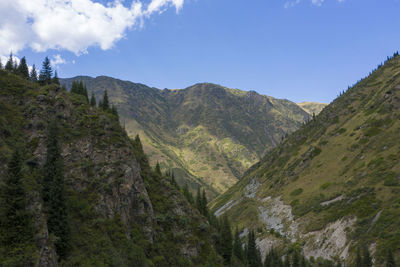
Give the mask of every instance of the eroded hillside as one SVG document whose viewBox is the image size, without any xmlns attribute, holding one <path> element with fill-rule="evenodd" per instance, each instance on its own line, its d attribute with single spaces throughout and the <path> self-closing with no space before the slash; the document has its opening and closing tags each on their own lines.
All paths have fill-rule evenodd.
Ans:
<svg viewBox="0 0 400 267">
<path fill-rule="evenodd" d="M 296 243 L 307 257 L 334 259 L 349 263 L 354 261 L 357 248 L 366 245 L 373 256 L 376 264 L 381 264 L 389 249 L 396 251 L 398 257 L 400 245 L 400 148 L 399 143 L 400 129 L 400 58 L 397 54 L 366 78 L 362 80 L 331 103 L 314 119 L 295 132 L 269 153 L 258 163 L 249 169 L 238 183 L 214 201 L 211 206 L 216 215 L 227 214 L 242 230 L 243 236 L 247 234 L 249 229 L 258 229 L 257 241 L 263 255 L 272 247 L 277 247 L 283 250 Z"/>
</svg>

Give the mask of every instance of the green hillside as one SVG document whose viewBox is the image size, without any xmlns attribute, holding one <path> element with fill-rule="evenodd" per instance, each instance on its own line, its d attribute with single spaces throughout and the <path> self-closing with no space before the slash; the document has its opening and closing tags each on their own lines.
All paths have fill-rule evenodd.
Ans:
<svg viewBox="0 0 400 267">
<path fill-rule="evenodd" d="M 214 200 L 211 206 L 216 215 L 227 214 L 245 234 L 251 229 L 257 230 L 258 244 L 263 254 L 272 247 L 277 247 L 283 250 L 295 245 L 301 248 L 306 257 L 334 259 L 349 263 L 354 262 L 357 248 L 367 246 L 377 265 L 381 266 L 390 248 L 400 257 L 400 151 L 400 58 L 397 54 L 382 66 L 348 90 L 330 104 L 315 118 L 295 132 L 248 170 L 240 181 L 225 193 Z"/>
<path fill-rule="evenodd" d="M 198 84 L 181 90 L 157 89 L 138 84 L 102 76 L 95 78 L 80 76 L 70 79 L 64 79 L 60 81 L 70 88 L 72 82 L 82 80 L 87 86 L 89 91 L 94 91 L 97 99 L 101 97 L 104 91 L 108 90 L 111 102 L 117 106 L 123 123 L 128 133 L 132 136 L 139 134 L 152 164 L 159 162 L 163 170 L 172 169 L 176 175 L 180 184 L 188 183 L 194 191 L 199 186 L 206 187 L 211 196 L 215 196 L 224 191 L 237 182 L 244 171 L 256 162 L 269 150 L 276 146 L 285 134 L 294 131 L 310 116 L 293 102 L 260 95 L 255 92 L 247 92 L 235 89 L 230 89 L 214 84 Z"/>
<path fill-rule="evenodd" d="M 140 140 L 131 140 L 120 125 L 116 114 L 108 110 L 90 106 L 84 96 L 66 91 L 55 82 L 41 86 L 36 82 L 31 82 L 4 70 L 0 70 L 0 266 L 218 266 L 222 266 L 221 257 L 216 253 L 214 236 L 217 232 L 198 211 L 187 200 L 171 178 L 151 168 L 141 146 Z"/>
</svg>

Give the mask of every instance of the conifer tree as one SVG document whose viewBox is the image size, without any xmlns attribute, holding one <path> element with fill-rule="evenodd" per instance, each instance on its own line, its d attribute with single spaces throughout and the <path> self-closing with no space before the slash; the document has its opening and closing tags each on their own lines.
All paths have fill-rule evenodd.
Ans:
<svg viewBox="0 0 400 267">
<path fill-rule="evenodd" d="M 367 246 L 364 246 L 363 253 L 363 258 L 362 263 L 363 267 L 372 267 L 372 260 L 368 249 Z"/>
<path fill-rule="evenodd" d="M 104 110 L 108 110 L 109 108 L 109 102 L 107 90 L 105 90 L 104 93 L 102 103 L 102 109 Z"/>
<path fill-rule="evenodd" d="M 196 197 L 196 206 L 199 212 L 202 213 L 202 208 L 203 206 L 202 202 L 202 198 L 201 194 L 200 187 L 198 187 Z"/>
<path fill-rule="evenodd" d="M 300 261 L 299 254 L 297 250 L 294 250 L 292 257 L 292 267 L 300 267 Z"/>
<path fill-rule="evenodd" d="M 64 258 L 68 252 L 69 248 L 70 235 L 67 217 L 66 200 L 66 194 L 64 186 L 63 161 L 61 154 L 61 149 L 59 143 L 58 130 L 56 121 L 54 120 L 49 125 L 47 140 L 47 152 L 46 161 L 44 167 L 43 192 L 43 198 L 46 210 L 48 214 L 48 221 L 47 223 L 49 232 L 53 234 L 57 237 L 55 244 L 57 253 L 61 258 Z"/>
<path fill-rule="evenodd" d="M 93 90 L 92 92 L 90 101 L 90 105 L 93 107 L 97 106 L 96 105 L 96 100 Z"/>
<path fill-rule="evenodd" d="M 155 172 L 160 175 L 161 175 L 161 170 L 159 162 L 158 161 L 155 168 Z"/>
<path fill-rule="evenodd" d="M 201 204 L 202 204 L 201 209 L 201 213 L 206 217 L 208 217 L 209 212 L 208 209 L 208 201 L 207 199 L 205 190 L 203 189 L 202 193 Z"/>
<path fill-rule="evenodd" d="M 23 178 L 22 165 L 22 157 L 17 149 L 13 154 L 12 158 L 9 163 L 6 174 L 3 180 L 0 184 L 0 259 L 2 259 L 4 266 L 33 266 L 32 258 L 35 248 L 33 244 L 33 227 L 31 217 L 26 208 L 27 204 L 26 199 L 26 193 L 22 182 Z"/>
<path fill-rule="evenodd" d="M 186 198 L 190 204 L 194 204 L 194 201 L 193 196 L 189 189 L 187 184 L 186 183 L 183 189 L 183 193 Z"/>
<path fill-rule="evenodd" d="M 233 251 L 233 255 L 237 257 L 240 261 L 243 261 L 243 252 L 242 245 L 240 240 L 240 236 L 237 226 L 234 234 Z"/>
<path fill-rule="evenodd" d="M 228 265 L 230 264 L 232 255 L 232 247 L 233 249 L 232 241 L 233 241 L 230 223 L 227 216 L 225 215 L 224 214 L 221 224 L 221 234 L 220 232 L 221 238 L 221 254 L 224 259 L 224 262 Z"/>
<path fill-rule="evenodd" d="M 36 82 L 38 81 L 38 77 L 35 65 L 33 64 L 29 77 L 32 82 Z"/>
<path fill-rule="evenodd" d="M 396 267 L 395 261 L 393 255 L 392 251 L 390 250 L 389 250 L 387 255 L 386 262 L 386 267 Z"/>
<path fill-rule="evenodd" d="M 3 69 L 3 65 L 0 59 L 0 70 Z"/>
<path fill-rule="evenodd" d="M 57 72 L 55 69 L 54 76 L 52 79 L 52 83 L 59 85 L 60 85 L 59 79 L 58 76 Z"/>
<path fill-rule="evenodd" d="M 256 246 L 255 239 L 255 234 L 253 230 L 251 230 L 248 236 L 247 255 L 247 262 L 249 267 L 257 267 L 261 266 L 260 263 L 260 258 L 259 252 Z"/>
<path fill-rule="evenodd" d="M 19 65 L 17 69 L 17 73 L 21 76 L 26 79 L 29 79 L 29 72 L 25 57 L 24 56 L 21 60 Z"/>
<path fill-rule="evenodd" d="M 356 267 L 363 267 L 363 263 L 360 252 L 360 251 L 359 247 L 357 250 L 356 263 Z"/>
<path fill-rule="evenodd" d="M 112 105 L 111 112 L 111 113 L 117 117 L 119 121 L 119 115 L 117 109 L 115 105 Z"/>
<path fill-rule="evenodd" d="M 6 70 L 12 72 L 14 72 L 14 62 L 12 53 L 11 51 L 8 61 L 6 62 L 5 69 Z"/>
<path fill-rule="evenodd" d="M 39 75 L 39 82 L 44 85 L 45 84 L 50 84 L 52 83 L 52 79 L 53 71 L 51 67 L 50 61 L 48 57 L 46 57 L 42 64 L 42 68 Z"/>
</svg>

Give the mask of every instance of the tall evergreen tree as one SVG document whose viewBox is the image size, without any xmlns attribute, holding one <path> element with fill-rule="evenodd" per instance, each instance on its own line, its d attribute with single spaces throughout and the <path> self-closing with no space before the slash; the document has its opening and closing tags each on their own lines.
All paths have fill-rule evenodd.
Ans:
<svg viewBox="0 0 400 267">
<path fill-rule="evenodd" d="M 26 58 L 24 56 L 21 60 L 19 65 L 17 69 L 17 73 L 21 76 L 26 79 L 29 79 L 29 70 L 26 62 Z"/>
<path fill-rule="evenodd" d="M 155 172 L 160 175 L 161 175 L 161 170 L 159 162 L 158 161 L 155 168 Z"/>
<path fill-rule="evenodd" d="M 253 230 L 251 230 L 248 236 L 247 255 L 247 262 L 249 267 L 257 267 L 261 266 L 260 263 L 260 258 L 259 252 L 256 246 L 255 239 L 255 234 Z"/>
<path fill-rule="evenodd" d="M 386 267 L 396 267 L 396 264 L 394 259 L 393 254 L 391 250 L 389 250 L 387 255 L 386 262 Z"/>
<path fill-rule="evenodd" d="M 367 246 L 364 246 L 363 251 L 363 259 L 362 261 L 363 267 L 372 267 L 372 260 Z"/>
<path fill-rule="evenodd" d="M 69 248 L 70 235 L 67 217 L 66 200 L 66 194 L 64 184 L 63 161 L 61 154 L 61 149 L 59 144 L 58 129 L 56 121 L 54 120 L 49 125 L 47 140 L 47 152 L 46 161 L 44 167 L 43 192 L 43 198 L 46 210 L 48 214 L 48 221 L 47 223 L 49 232 L 55 235 L 57 238 L 55 242 L 56 250 L 58 254 L 61 258 L 65 257 L 68 252 Z"/>
<path fill-rule="evenodd" d="M 55 69 L 54 76 L 52 79 L 52 83 L 59 85 L 60 85 L 60 83 L 57 72 Z"/>
<path fill-rule="evenodd" d="M 191 193 L 187 184 L 185 184 L 183 189 L 183 193 L 186 198 L 190 204 L 194 204 L 194 201 L 192 193 Z"/>
<path fill-rule="evenodd" d="M 34 82 L 38 81 L 38 77 L 35 65 L 33 64 L 31 71 L 29 77 L 30 75 L 30 79 L 33 83 Z"/>
<path fill-rule="evenodd" d="M 298 251 L 295 249 L 292 255 L 292 267 L 300 267 L 300 259 Z"/>
<path fill-rule="evenodd" d="M 17 149 L 13 154 L 12 159 L 10 160 L 6 174 L 3 180 L 0 184 L 0 258 L 5 266 L 33 266 L 33 255 L 35 248 L 33 244 L 33 229 L 31 217 L 26 209 L 26 195 L 22 181 L 23 180 L 22 165 L 22 158 Z"/>
<path fill-rule="evenodd" d="M 197 189 L 196 200 L 196 206 L 199 212 L 200 212 L 201 214 L 203 205 L 202 202 L 202 198 L 200 189 L 200 185 Z"/>
<path fill-rule="evenodd" d="M 102 103 L 102 108 L 103 110 L 107 110 L 111 107 L 109 107 L 109 102 L 107 90 L 105 90 L 104 93 Z"/>
<path fill-rule="evenodd" d="M 39 82 L 44 85 L 45 84 L 50 84 L 52 83 L 52 79 L 53 71 L 51 66 L 50 61 L 48 57 L 46 57 L 42 64 L 42 68 L 39 75 Z"/>
<path fill-rule="evenodd" d="M 231 261 L 233 244 L 232 243 L 232 234 L 231 230 L 230 223 L 227 216 L 225 214 L 222 219 L 221 226 L 221 234 L 220 232 L 221 238 L 221 254 L 224 259 L 224 262 L 228 265 L 229 265 Z"/>
<path fill-rule="evenodd" d="M 356 264 L 355 267 L 363 267 L 363 263 L 359 247 L 357 250 L 356 260 Z"/>
<path fill-rule="evenodd" d="M 119 121 L 119 116 L 118 111 L 115 105 L 112 105 L 111 112 L 111 113 L 117 117 Z"/>
<path fill-rule="evenodd" d="M 6 62 L 5 69 L 6 70 L 12 72 L 14 72 L 14 61 L 13 56 L 11 51 L 8 61 Z"/>
<path fill-rule="evenodd" d="M 207 199 L 205 190 L 203 188 L 202 194 L 202 198 L 201 203 L 202 201 L 201 213 L 206 217 L 208 217 L 209 213 L 208 208 L 208 201 Z"/>
<path fill-rule="evenodd" d="M 237 257 L 240 261 L 243 261 L 243 254 L 242 243 L 241 243 L 239 231 L 237 227 L 236 227 L 234 236 L 233 249 L 233 255 Z"/>
<path fill-rule="evenodd" d="M 96 100 L 93 90 L 92 92 L 90 101 L 90 105 L 93 107 L 97 106 L 96 105 Z"/>
</svg>

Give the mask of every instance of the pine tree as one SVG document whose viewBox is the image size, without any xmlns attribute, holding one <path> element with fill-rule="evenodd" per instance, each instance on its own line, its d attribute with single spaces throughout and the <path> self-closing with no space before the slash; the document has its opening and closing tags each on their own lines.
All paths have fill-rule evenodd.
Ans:
<svg viewBox="0 0 400 267">
<path fill-rule="evenodd" d="M 0 259 L 2 259 L 4 266 L 33 266 L 32 259 L 35 248 L 33 244 L 33 228 L 31 216 L 26 209 L 27 204 L 26 199 L 26 195 L 22 181 L 23 180 L 22 163 L 22 157 L 17 149 L 13 154 L 12 158 L 9 163 L 6 174 L 3 180 L 0 184 Z"/>
<path fill-rule="evenodd" d="M 364 246 L 363 253 L 363 258 L 362 263 L 363 267 L 372 267 L 372 260 L 368 249 L 367 246 Z"/>
<path fill-rule="evenodd" d="M 237 226 L 234 234 L 233 251 L 233 255 L 237 257 L 240 261 L 243 261 L 243 251 L 241 242 L 240 237 L 240 236 Z"/>
<path fill-rule="evenodd" d="M 92 92 L 90 101 L 90 105 L 93 107 L 97 106 L 96 105 L 96 100 L 93 90 Z"/>
<path fill-rule="evenodd" d="M 55 69 L 54 76 L 52 79 L 52 83 L 59 85 L 60 85 L 59 79 L 58 76 L 57 72 Z"/>
<path fill-rule="evenodd" d="M 12 72 L 14 72 L 14 62 L 12 53 L 11 51 L 8 61 L 6 62 L 5 69 L 6 70 Z"/>
<path fill-rule="evenodd" d="M 109 102 L 107 90 L 105 90 L 104 93 L 102 103 L 102 109 L 104 110 L 108 110 L 109 108 Z"/>
<path fill-rule="evenodd" d="M 116 116 L 119 121 L 119 115 L 117 109 L 115 105 L 112 105 L 111 112 L 112 114 Z"/>
<path fill-rule="evenodd" d="M 203 207 L 201 194 L 200 187 L 198 187 L 196 197 L 196 206 L 199 212 L 201 213 L 202 211 L 202 207 Z"/>
<path fill-rule="evenodd" d="M 40 72 L 39 78 L 39 82 L 44 85 L 45 84 L 51 84 L 52 82 L 52 77 L 53 71 L 51 67 L 50 61 L 48 57 L 46 57 L 42 64 L 42 68 Z"/>
<path fill-rule="evenodd" d="M 222 220 L 221 227 L 221 234 L 220 232 L 221 238 L 221 254 L 224 259 L 225 264 L 229 265 L 231 261 L 232 253 L 232 247 L 233 249 L 232 241 L 233 241 L 230 223 L 227 216 L 225 215 L 224 215 Z"/>
<path fill-rule="evenodd" d="M 201 209 L 201 213 L 206 217 L 208 217 L 209 212 L 208 209 L 208 201 L 207 199 L 205 190 L 203 188 L 202 194 L 201 205 L 202 203 Z"/>
<path fill-rule="evenodd" d="M 17 69 L 17 73 L 21 76 L 26 79 L 29 79 L 29 70 L 26 62 L 26 58 L 24 56 L 21 60 L 19 65 Z"/>
<path fill-rule="evenodd" d="M 58 130 L 56 121 L 54 120 L 49 125 L 47 140 L 47 154 L 44 168 L 43 191 L 43 198 L 46 210 L 48 214 L 48 221 L 47 223 L 49 232 L 53 234 L 57 237 L 55 244 L 57 253 L 61 258 L 64 258 L 68 252 L 69 248 L 70 235 L 67 217 L 66 200 L 66 194 L 64 186 L 63 161 L 61 154 L 61 151 L 58 139 Z"/>
<path fill-rule="evenodd" d="M 292 257 L 292 267 L 300 267 L 300 263 L 299 254 L 297 250 L 294 250 Z"/>
<path fill-rule="evenodd" d="M 363 263 L 360 252 L 360 251 L 359 247 L 357 250 L 356 263 L 356 267 L 363 267 Z"/>
<path fill-rule="evenodd" d="M 248 236 L 247 255 L 247 262 L 249 267 L 259 267 L 260 265 L 259 252 L 256 246 L 255 239 L 255 234 L 253 230 L 251 230 Z"/>
<path fill-rule="evenodd" d="M 155 168 L 155 172 L 159 175 L 161 175 L 161 170 L 159 162 L 158 161 Z"/>
<path fill-rule="evenodd" d="M 187 184 L 186 183 L 183 189 L 183 193 L 186 198 L 187 199 L 189 203 L 193 205 L 194 203 L 194 201 L 193 196 L 189 189 Z"/>
<path fill-rule="evenodd" d="M 32 82 L 36 82 L 38 81 L 38 77 L 35 65 L 33 63 L 32 69 L 30 73 L 30 79 Z"/>
<path fill-rule="evenodd" d="M 393 255 L 392 251 L 390 250 L 389 250 L 387 255 L 386 262 L 386 267 L 396 267 L 395 261 Z"/>
</svg>

